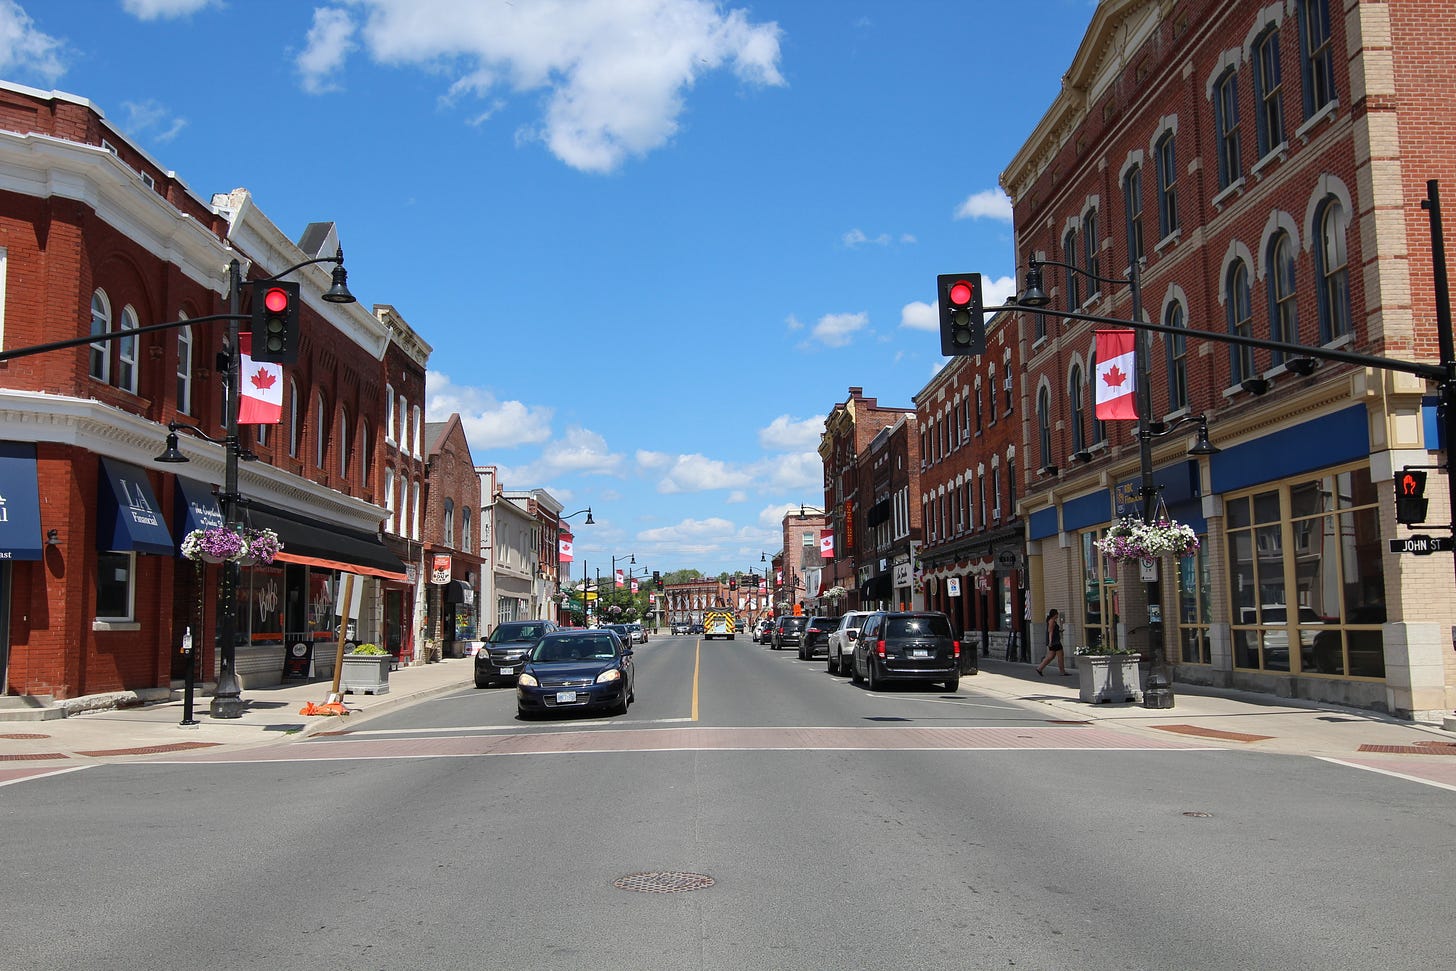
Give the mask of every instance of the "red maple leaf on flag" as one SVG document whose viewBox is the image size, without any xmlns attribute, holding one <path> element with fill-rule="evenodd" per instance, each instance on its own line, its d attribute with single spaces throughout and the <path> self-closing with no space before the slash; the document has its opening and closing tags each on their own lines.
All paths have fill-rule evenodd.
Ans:
<svg viewBox="0 0 1456 971">
<path fill-rule="evenodd" d="M 249 380 L 257 389 L 265 391 L 271 388 L 276 381 L 276 377 L 270 370 L 263 368 L 258 368 Z"/>
<path fill-rule="evenodd" d="M 1105 383 L 1111 387 L 1116 388 L 1122 385 L 1126 380 L 1127 377 L 1115 364 L 1105 372 L 1103 378 Z"/>
</svg>

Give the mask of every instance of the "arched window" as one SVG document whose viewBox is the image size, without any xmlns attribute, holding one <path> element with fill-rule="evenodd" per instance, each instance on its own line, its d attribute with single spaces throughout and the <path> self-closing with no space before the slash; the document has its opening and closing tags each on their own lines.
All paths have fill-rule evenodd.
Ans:
<svg viewBox="0 0 1456 971">
<path fill-rule="evenodd" d="M 1177 171 L 1174 133 L 1169 131 L 1160 138 L 1156 145 L 1156 156 L 1158 183 L 1159 225 L 1161 238 L 1165 238 L 1176 232 L 1179 228 L 1176 185 Z"/>
<path fill-rule="evenodd" d="M 454 510 L 454 504 L 453 499 L 447 497 L 444 501 L 443 508 L 444 532 L 445 546 L 454 548 L 455 535 Z"/>
<path fill-rule="evenodd" d="M 412 454 L 417 458 L 423 457 L 423 423 L 420 405 L 414 405 L 412 409 L 412 432 L 413 450 Z"/>
<path fill-rule="evenodd" d="M 421 484 L 416 481 L 411 484 L 410 506 L 411 524 L 410 538 L 417 541 L 420 539 L 421 516 L 420 503 Z"/>
<path fill-rule="evenodd" d="M 1085 448 L 1085 415 L 1084 400 L 1085 388 L 1081 366 L 1075 363 L 1071 369 L 1068 385 L 1069 413 L 1071 420 L 1072 452 L 1082 452 Z"/>
<path fill-rule="evenodd" d="M 138 366 L 138 351 L 139 339 L 137 334 L 116 339 L 118 350 L 117 387 L 134 394 L 138 392 L 139 371 Z M 130 304 L 123 308 L 119 330 L 135 330 L 140 326 L 137 312 Z"/>
<path fill-rule="evenodd" d="M 1297 342 L 1298 337 L 1295 280 L 1295 250 L 1288 233 L 1280 231 L 1269 241 L 1267 253 L 1267 275 L 1271 340 L 1281 342 Z M 1283 362 L 1285 356 L 1283 351 L 1273 350 L 1270 358 L 1275 365 Z"/>
<path fill-rule="evenodd" d="M 1077 228 L 1074 226 L 1068 229 L 1063 239 L 1063 260 L 1072 267 L 1077 267 L 1078 261 Z M 1079 274 L 1070 270 L 1066 272 L 1067 281 L 1068 303 L 1067 309 L 1075 311 L 1081 307 Z"/>
<path fill-rule="evenodd" d="M 1084 259 L 1083 265 L 1089 275 L 1089 294 L 1100 293 L 1100 282 L 1092 278 L 1100 275 L 1100 263 L 1098 251 L 1098 235 L 1097 210 L 1094 206 L 1084 213 L 1082 220 L 1082 228 Z"/>
<path fill-rule="evenodd" d="M 385 442 L 390 443 L 395 441 L 396 406 L 394 393 L 392 385 L 386 385 L 385 396 L 387 410 L 386 415 Z"/>
<path fill-rule="evenodd" d="M 96 337 L 108 334 L 112 331 L 110 303 L 104 292 L 98 288 L 93 294 L 91 302 L 91 336 Z M 104 382 L 110 382 L 110 354 L 109 341 L 104 339 L 90 343 L 89 364 L 89 373 L 91 378 Z"/>
<path fill-rule="evenodd" d="M 357 440 L 360 454 L 360 481 L 366 490 L 372 486 L 373 481 L 373 441 L 371 431 L 371 426 L 367 418 L 361 418 Z"/>
<path fill-rule="evenodd" d="M 1339 199 L 1331 195 L 1320 206 L 1318 217 L 1318 230 L 1315 259 L 1319 281 L 1319 307 L 1321 340 L 1327 342 L 1352 333 L 1346 244 L 1348 225 L 1348 214 Z"/>
<path fill-rule="evenodd" d="M 1219 184 L 1220 189 L 1227 188 L 1242 177 L 1240 147 L 1237 72 L 1230 68 L 1223 73 L 1215 83 L 1213 89 L 1213 100 Z"/>
<path fill-rule="evenodd" d="M 472 510 L 468 506 L 461 509 L 461 544 L 460 549 L 467 553 L 473 553 L 478 552 L 472 548 Z"/>
<path fill-rule="evenodd" d="M 1095 404 L 1095 383 L 1097 371 L 1095 348 L 1093 352 L 1089 357 L 1087 372 L 1091 376 L 1094 383 L 1094 388 L 1093 392 L 1094 404 L 1091 410 L 1092 443 L 1106 443 L 1106 422 L 1097 418 Z"/>
<path fill-rule="evenodd" d="M 347 407 L 341 405 L 339 411 L 338 438 L 339 475 L 347 483 L 349 474 L 350 432 L 349 419 Z"/>
<path fill-rule="evenodd" d="M 1169 411 L 1176 411 L 1187 407 L 1189 403 L 1187 375 L 1187 338 L 1182 334 L 1164 334 L 1167 364 L 1169 403 Z M 1176 299 L 1167 305 L 1164 311 L 1163 324 L 1168 327 L 1181 329 L 1186 327 L 1184 312 L 1181 304 Z"/>
<path fill-rule="evenodd" d="M 289 430 L 288 455 L 293 458 L 298 458 L 301 436 L 301 419 L 298 389 L 295 380 L 290 379 L 288 387 L 289 399 Z"/>
<path fill-rule="evenodd" d="M 183 326 L 178 329 L 177 342 L 177 358 L 175 395 L 177 412 L 186 415 L 192 414 L 194 341 L 191 326 Z M 186 319 L 185 313 L 180 319 Z"/>
<path fill-rule="evenodd" d="M 1253 48 L 1254 80 L 1254 92 L 1256 107 L 1256 127 L 1259 155 L 1261 160 L 1285 142 L 1282 112 L 1282 89 L 1280 59 L 1279 28 L 1274 26 L 1266 30 L 1255 42 Z"/>
<path fill-rule="evenodd" d="M 385 524 L 385 531 L 392 534 L 396 533 L 396 517 L 397 507 L 395 489 L 395 475 L 392 467 L 387 467 L 384 476 L 384 496 L 387 513 Z"/>
<path fill-rule="evenodd" d="M 327 430 L 326 405 L 321 391 L 315 398 L 315 407 L 313 424 L 314 430 L 314 464 L 321 469 L 325 468 L 327 437 Z"/>
<path fill-rule="evenodd" d="M 1241 258 L 1232 262 L 1227 272 L 1227 300 L 1226 305 L 1228 333 L 1252 338 L 1252 311 L 1248 268 Z M 1232 383 L 1236 384 L 1255 375 L 1252 346 L 1239 344 L 1230 344 L 1230 362 Z"/>
<path fill-rule="evenodd" d="M 1038 391 L 1037 406 L 1037 414 L 1039 455 L 1042 469 L 1052 466 L 1051 418 L 1050 414 L 1051 402 L 1050 389 L 1044 386 Z"/>
</svg>

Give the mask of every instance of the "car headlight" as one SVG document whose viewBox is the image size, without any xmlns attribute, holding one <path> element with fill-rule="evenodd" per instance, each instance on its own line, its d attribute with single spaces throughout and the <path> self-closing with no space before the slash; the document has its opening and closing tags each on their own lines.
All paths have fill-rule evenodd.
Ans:
<svg viewBox="0 0 1456 971">
<path fill-rule="evenodd" d="M 534 687 L 539 686 L 538 680 L 531 674 L 523 672 L 519 676 L 518 681 L 518 685 L 522 687 Z"/>
<path fill-rule="evenodd" d="M 600 684 L 621 679 L 621 672 L 615 668 L 604 671 L 598 675 L 595 681 Z"/>
</svg>

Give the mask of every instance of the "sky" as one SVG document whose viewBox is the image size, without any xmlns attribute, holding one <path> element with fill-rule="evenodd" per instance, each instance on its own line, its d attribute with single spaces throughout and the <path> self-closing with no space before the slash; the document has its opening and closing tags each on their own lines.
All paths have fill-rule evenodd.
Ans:
<svg viewBox="0 0 1456 971">
<path fill-rule="evenodd" d="M 570 512 L 590 506 L 595 525 L 575 529 L 576 571 L 635 557 L 638 571 L 747 571 L 781 548 L 782 515 L 824 503 L 818 446 L 826 414 L 856 386 L 883 406 L 908 407 L 941 367 L 934 283 L 940 273 L 981 272 L 988 306 L 1015 291 L 1011 208 L 997 180 L 1049 108 L 1095 10 L 1095 0 L 724 0 L 0 0 L 0 79 L 87 98 L 125 135 L 204 199 L 240 187 L 294 240 L 315 220 L 337 223 L 353 291 L 364 305 L 391 304 L 428 344 L 427 421 L 461 415 L 475 464 L 498 466 L 507 489 L 545 488 Z"/>
</svg>

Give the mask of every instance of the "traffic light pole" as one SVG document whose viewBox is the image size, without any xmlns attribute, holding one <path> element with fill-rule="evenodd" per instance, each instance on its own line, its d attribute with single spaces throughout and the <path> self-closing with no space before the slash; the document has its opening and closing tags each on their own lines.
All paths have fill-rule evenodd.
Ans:
<svg viewBox="0 0 1456 971">
<path fill-rule="evenodd" d="M 1453 337 L 1453 327 L 1438 180 L 1427 180 L 1428 195 L 1421 205 L 1428 212 L 1432 248 L 1433 280 L 1439 353 L 1443 375 L 1439 380 L 1438 412 L 1444 457 L 1441 467 L 1446 474 L 1450 515 L 1456 518 L 1456 476 L 1452 475 L 1450 455 L 1456 444 L 1456 341 Z M 1444 527 L 1450 532 L 1456 533 L 1451 522 Z M 1452 564 L 1456 567 L 1456 554 Z"/>
</svg>

